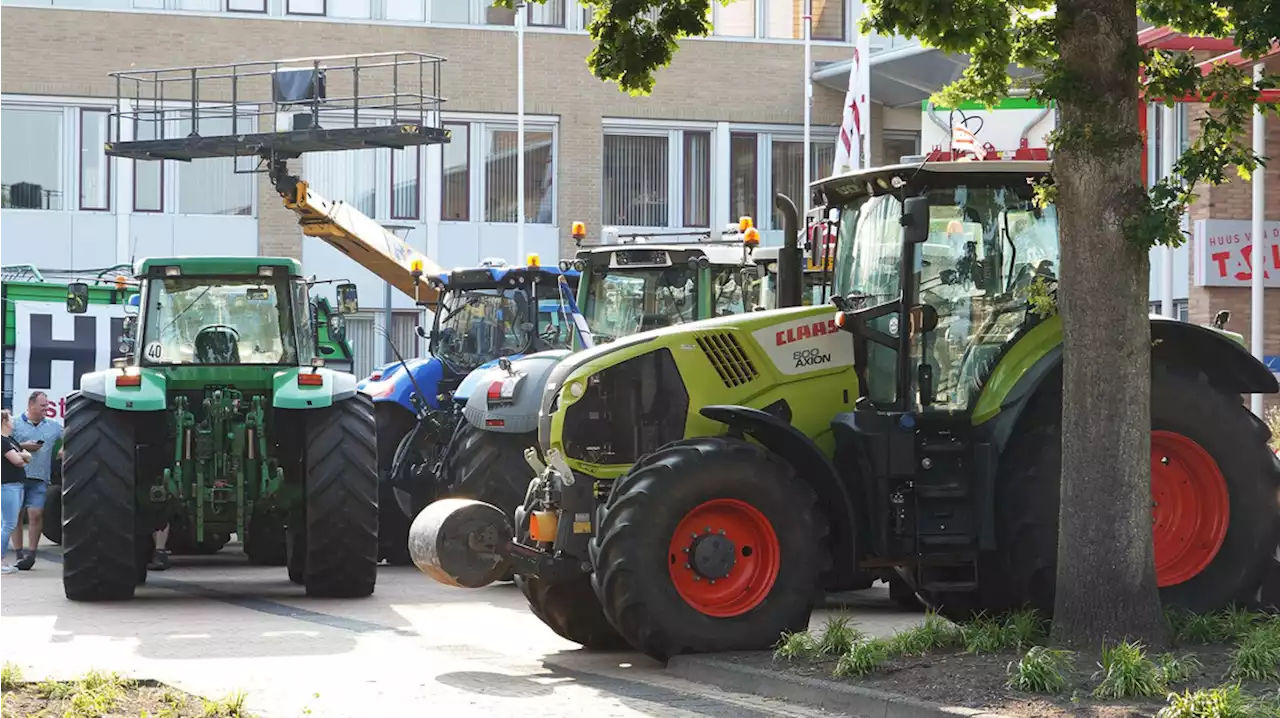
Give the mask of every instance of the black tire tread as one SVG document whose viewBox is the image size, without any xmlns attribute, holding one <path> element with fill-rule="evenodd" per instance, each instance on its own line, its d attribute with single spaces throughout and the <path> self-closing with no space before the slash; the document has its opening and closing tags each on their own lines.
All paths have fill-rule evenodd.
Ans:
<svg viewBox="0 0 1280 718">
<path fill-rule="evenodd" d="M 791 465 L 757 444 L 725 437 L 705 437 L 672 442 L 639 461 L 628 474 L 615 482 L 608 500 L 599 510 L 589 556 L 595 569 L 592 584 L 608 619 L 635 648 L 656 659 L 664 660 L 681 653 L 764 649 L 772 645 L 783 631 L 807 630 L 812 609 L 821 597 L 820 576 L 832 563 L 827 543 L 829 524 L 819 507 L 816 493 L 797 478 Z M 664 549 L 669 537 L 647 535 L 657 528 L 682 517 L 670 515 L 669 491 L 676 483 L 695 480 L 685 473 L 696 464 L 709 461 L 725 462 L 742 469 L 732 480 L 740 485 L 775 481 L 790 499 L 774 509 L 794 510 L 795 527 L 775 526 L 780 536 L 790 528 L 805 534 L 810 551 L 783 551 L 784 561 L 779 581 L 766 601 L 779 601 L 778 616 L 762 618 L 758 608 L 732 619 L 701 619 L 711 622 L 703 626 L 681 625 L 671 617 L 693 611 L 669 588 L 672 605 L 657 605 L 643 596 L 646 585 L 670 586 L 665 561 L 656 565 L 660 575 L 653 575 L 654 566 L 637 563 L 628 548 L 661 539 Z M 709 626 L 720 634 L 710 639 L 701 631 Z M 784 574 L 796 583 L 782 586 Z"/>
<path fill-rule="evenodd" d="M 499 508 L 514 521 L 515 510 L 521 506 L 530 483 L 536 474 L 523 457 L 525 448 L 537 445 L 536 432 L 513 434 L 484 431 L 465 421 L 454 438 L 455 446 L 451 448 L 441 478 L 442 490 L 437 498 L 465 498 L 489 503 Z"/>
<path fill-rule="evenodd" d="M 379 517 L 376 428 L 372 401 L 367 395 L 357 393 L 350 398 L 336 402 L 330 407 L 305 412 L 305 554 L 304 583 L 307 595 L 336 598 L 364 597 L 373 593 L 377 575 Z"/>
<path fill-rule="evenodd" d="M 126 413 L 110 409 L 103 404 L 76 392 L 69 398 L 65 426 L 62 506 L 63 510 L 63 583 L 65 596 L 72 601 L 126 600 L 133 597 L 138 578 L 135 516 L 135 420 Z"/>
</svg>

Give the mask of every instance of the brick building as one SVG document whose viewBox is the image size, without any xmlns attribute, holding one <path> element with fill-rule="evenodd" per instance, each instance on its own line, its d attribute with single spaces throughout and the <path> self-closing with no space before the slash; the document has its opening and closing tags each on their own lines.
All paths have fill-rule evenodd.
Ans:
<svg viewBox="0 0 1280 718">
<path fill-rule="evenodd" d="M 492 8 L 490 0 L 5 0 L 2 34 L 3 158 L 5 262 L 56 268 L 106 267 L 144 255 L 213 253 L 285 255 L 301 258 L 308 273 L 352 279 L 360 285 L 362 305 L 373 310 L 383 303 L 382 283 L 318 240 L 303 238 L 264 176 L 233 173 L 230 159 L 158 164 L 108 159 L 101 152 L 115 92 L 109 71 L 398 50 L 420 51 L 444 57 L 442 121 L 453 131 L 452 143 L 394 159 L 389 149 L 305 156 L 301 173 L 324 195 L 352 202 L 377 220 L 405 228 L 410 241 L 445 266 L 462 266 L 493 255 L 515 262 L 515 163 L 493 161 L 501 149 L 515 150 L 516 40 L 513 11 Z M 571 222 L 584 221 L 593 235 L 603 224 L 631 228 L 718 228 L 745 213 L 754 216 L 767 244 L 779 240 L 780 220 L 773 214 L 772 195 L 780 190 L 799 200 L 802 183 L 802 0 L 742 0 L 714 10 L 715 36 L 683 42 L 673 65 L 661 71 L 652 97 L 631 97 L 591 76 L 584 61 L 592 45 L 584 29 L 588 10 L 572 0 L 529 6 L 525 44 L 526 194 L 526 247 L 550 261 L 571 251 Z M 921 92 L 890 88 L 882 71 L 872 83 L 893 96 L 872 106 L 873 160 L 879 162 L 918 151 Z M 862 7 L 854 0 L 814 0 L 813 60 L 821 68 L 851 57 L 854 22 Z M 812 121 L 814 175 L 829 172 L 843 103 L 843 83 L 815 87 Z M 351 323 L 359 354 L 369 362 L 381 357 L 384 343 L 372 341 L 381 310 Z M 394 333 L 410 346 L 417 313 L 397 293 Z M 902 38 L 872 38 L 872 55 L 908 45 Z"/>
</svg>

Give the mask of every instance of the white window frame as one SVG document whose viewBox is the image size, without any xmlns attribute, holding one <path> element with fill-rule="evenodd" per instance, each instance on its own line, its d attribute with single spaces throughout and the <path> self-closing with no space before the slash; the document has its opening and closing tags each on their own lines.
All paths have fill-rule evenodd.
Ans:
<svg viewBox="0 0 1280 718">
<path fill-rule="evenodd" d="M 684 139 L 685 132 L 704 133 L 709 134 L 708 221 L 714 224 L 716 194 L 714 185 L 716 177 L 715 167 L 719 161 L 716 137 L 717 124 L 713 122 L 656 122 L 649 120 L 622 118 L 603 118 L 601 144 L 603 150 L 604 136 L 655 136 L 667 138 L 667 165 L 668 217 L 665 227 L 618 226 L 620 230 L 641 232 L 647 229 L 673 229 L 694 231 L 709 230 L 711 225 L 684 227 L 684 178 L 685 174 Z M 603 178 L 601 176 L 600 209 L 603 214 L 604 195 Z"/>
<path fill-rule="evenodd" d="M 486 152 L 490 130 L 516 132 L 518 122 L 515 115 L 485 113 L 443 112 L 440 123 L 466 123 L 469 127 L 468 221 L 462 221 L 440 219 L 441 223 L 510 225 L 514 226 L 517 222 L 502 222 L 489 220 L 485 215 L 486 187 Z M 536 225 L 558 227 L 559 213 L 560 155 L 559 117 L 554 115 L 535 115 L 525 114 L 525 133 L 550 131 L 552 135 L 552 155 L 553 177 L 551 191 L 552 216 L 550 225 Z M 440 201 L 436 193 L 436 202 Z"/>
<path fill-rule="evenodd" d="M 803 143 L 803 127 L 786 125 L 742 124 L 730 124 L 730 133 L 753 133 L 756 138 L 756 182 L 757 202 L 756 213 L 753 218 L 756 226 L 762 231 L 775 231 L 783 228 L 772 226 L 773 206 L 772 170 L 773 158 L 772 145 L 774 140 Z M 838 139 L 839 127 L 810 127 L 810 146 L 828 142 L 834 144 Z M 824 172 L 811 163 L 810 171 L 814 178 L 824 177 Z M 797 209 L 802 208 L 803 198 L 792 198 L 797 204 Z M 724 160 L 730 164 L 733 158 L 729 157 Z"/>
<path fill-rule="evenodd" d="M 62 209 L 39 209 L 5 208 L 4 211 L 53 213 L 70 212 L 89 212 L 94 214 L 113 215 L 123 211 L 129 211 L 133 207 L 123 209 L 117 206 L 116 188 L 120 180 L 120 172 L 116 157 L 107 156 L 109 183 L 107 190 L 108 208 L 82 209 L 80 196 L 82 164 L 80 158 L 82 110 L 90 110 L 114 112 L 116 108 L 114 100 L 68 96 L 41 96 L 10 94 L 0 94 L 0 103 L 4 108 L 29 109 L 61 114 L 62 151 L 61 170 L 61 186 L 57 188 L 64 200 Z M 108 117 L 108 137 L 115 119 Z"/>
<path fill-rule="evenodd" d="M 180 215 L 194 217 L 219 216 L 251 218 L 256 221 L 259 215 L 259 207 L 256 175 L 244 174 L 253 178 L 253 189 L 250 193 L 250 203 L 251 211 L 249 215 L 217 215 L 179 212 L 179 162 L 172 160 L 158 160 L 161 164 L 161 186 L 160 211 L 137 210 L 135 173 L 131 167 L 128 174 L 130 185 L 128 189 L 128 214 L 164 216 Z M 238 121 L 236 130 L 242 132 L 253 132 L 262 119 L 258 114 L 260 110 L 258 105 L 241 103 L 240 107 L 251 117 L 245 118 L 253 124 L 242 130 Z M 173 111 L 190 111 L 191 102 L 173 101 L 163 101 L 155 104 L 166 113 Z M 121 118 L 120 136 L 115 140 L 124 141 L 133 138 L 134 129 L 131 116 Z M 254 158 L 240 157 L 235 159 L 243 170 Z M 115 118 L 112 118 L 108 136 L 114 136 Z M 197 103 L 197 107 L 207 107 L 211 104 L 221 105 L 226 103 Z M 154 106 L 149 100 L 144 103 L 147 111 Z M 134 109 L 124 108 L 124 113 L 133 113 Z M 177 121 L 166 118 L 165 123 Z M 136 163 L 144 160 L 131 160 Z"/>
</svg>

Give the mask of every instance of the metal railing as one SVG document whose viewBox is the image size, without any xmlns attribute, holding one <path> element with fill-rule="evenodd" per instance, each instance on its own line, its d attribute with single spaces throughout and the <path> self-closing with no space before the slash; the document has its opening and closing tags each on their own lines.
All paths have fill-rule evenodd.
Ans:
<svg viewBox="0 0 1280 718">
<path fill-rule="evenodd" d="M 427 128 L 439 123 L 438 113 L 444 99 L 439 93 L 443 58 L 419 52 L 400 51 L 110 72 L 116 83 L 117 111 L 111 113 L 110 141 L 179 139 L 196 136 L 211 137 L 329 127 L 358 128 L 411 123 Z M 282 128 L 276 125 L 286 114 L 293 125 Z"/>
</svg>

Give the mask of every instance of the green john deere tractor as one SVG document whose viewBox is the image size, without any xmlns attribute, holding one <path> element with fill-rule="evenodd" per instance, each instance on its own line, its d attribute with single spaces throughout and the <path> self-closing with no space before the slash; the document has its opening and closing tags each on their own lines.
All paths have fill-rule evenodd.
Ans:
<svg viewBox="0 0 1280 718">
<path fill-rule="evenodd" d="M 890 567 L 928 604 L 955 618 L 1027 605 L 1052 615 L 1059 497 L 1062 339 L 1060 318 L 1042 306 L 1055 293 L 1058 228 L 1055 207 L 1035 204 L 1030 181 L 1051 177 L 1048 161 L 989 161 L 896 165 L 830 178 L 814 185 L 815 203 L 837 227 L 834 304 L 723 317 L 629 337 L 567 358 L 549 377 L 540 415 L 539 451 L 526 454 L 540 468 L 513 527 L 496 508 L 462 500 L 440 501 L 420 514 L 410 541 L 417 559 L 447 573 L 472 572 L 475 583 L 511 566 L 519 579 L 544 585 L 533 611 L 566 636 L 591 648 L 624 641 L 660 660 L 679 653 L 766 648 L 785 630 L 804 629 L 822 592 L 855 588 L 867 573 Z M 1241 394 L 1280 392 L 1275 377 L 1230 334 L 1212 327 L 1152 317 L 1151 381 L 1153 528 L 1157 579 L 1163 604 L 1200 612 L 1258 602 L 1280 538 L 1280 462 L 1268 446 L 1268 428 L 1242 405 Z"/>
<path fill-rule="evenodd" d="M 197 545 L 212 536 L 239 535 L 249 556 L 260 563 L 287 564 L 288 577 L 314 596 L 354 597 L 372 594 L 376 578 L 378 524 L 376 435 L 371 398 L 356 391 L 355 376 L 325 368 L 318 342 L 316 307 L 296 259 L 256 257 L 183 257 L 143 259 L 135 272 L 141 290 L 138 314 L 127 317 L 124 337 L 130 352 L 107 369 L 82 376 L 80 390 L 71 395 L 66 412 L 62 496 L 65 596 L 74 601 L 129 599 L 147 574 L 146 565 L 154 549 L 151 533 L 169 524 L 183 527 Z M 85 312 L 88 286 L 68 285 L 68 312 Z M 339 312 L 356 311 L 355 285 L 339 285 Z M 341 341 L 343 318 L 338 313 L 326 328 Z"/>
</svg>

